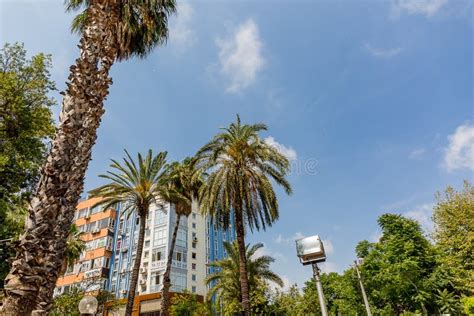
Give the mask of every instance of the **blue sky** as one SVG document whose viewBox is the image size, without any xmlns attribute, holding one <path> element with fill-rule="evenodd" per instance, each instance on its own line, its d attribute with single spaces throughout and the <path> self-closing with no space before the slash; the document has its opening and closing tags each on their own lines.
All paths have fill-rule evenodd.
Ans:
<svg viewBox="0 0 474 316">
<path fill-rule="evenodd" d="M 289 283 L 301 284 L 311 276 L 311 269 L 302 267 L 296 259 L 293 240 L 298 236 L 318 234 L 324 239 L 329 255 L 324 271 L 343 271 L 354 259 L 354 248 L 358 241 L 365 239 L 375 240 L 378 234 L 376 218 L 386 212 L 396 212 L 416 218 L 428 228 L 435 192 L 451 185 L 460 188 L 463 179 L 473 179 L 474 164 L 473 35 L 473 5 L 466 0 L 404 0 L 400 1 L 213 1 L 181 2 L 178 16 L 171 20 L 169 42 L 144 60 L 132 60 L 115 65 L 112 72 L 114 82 L 105 105 L 106 111 L 86 179 L 86 188 L 90 189 L 102 182 L 96 176 L 105 171 L 111 158 L 120 158 L 124 147 L 130 151 L 168 150 L 170 159 L 180 159 L 193 153 L 239 113 L 245 122 L 266 122 L 270 129 L 263 136 L 292 159 L 293 171 L 290 179 L 295 193 L 288 197 L 279 190 L 281 218 L 266 232 L 251 234 L 247 240 L 265 242 L 265 252 L 278 259 L 273 268 Z M 54 67 L 52 73 L 60 90 L 64 89 L 68 67 L 77 55 L 77 36 L 69 34 L 69 26 L 72 16 L 64 13 L 62 1 L 10 1 L 0 0 L 0 42 L 22 41 L 30 53 L 44 52 L 53 54 Z"/>
</svg>

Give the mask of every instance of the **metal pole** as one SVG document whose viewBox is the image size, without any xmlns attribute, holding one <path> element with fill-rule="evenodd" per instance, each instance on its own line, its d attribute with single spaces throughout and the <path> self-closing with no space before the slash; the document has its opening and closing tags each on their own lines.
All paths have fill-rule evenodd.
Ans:
<svg viewBox="0 0 474 316">
<path fill-rule="evenodd" d="M 357 260 L 354 261 L 355 265 L 355 269 L 357 273 L 358 278 L 361 289 L 362 294 L 366 310 L 368 316 L 372 316 L 369 304 L 367 297 L 362 281 L 360 272 L 358 268 L 358 265 Z"/>
<path fill-rule="evenodd" d="M 328 315 L 324 297 L 323 289 L 321 284 L 320 279 L 319 269 L 316 263 L 312 263 L 313 272 L 318 294 L 319 300 L 322 316 L 326 316 Z"/>
</svg>

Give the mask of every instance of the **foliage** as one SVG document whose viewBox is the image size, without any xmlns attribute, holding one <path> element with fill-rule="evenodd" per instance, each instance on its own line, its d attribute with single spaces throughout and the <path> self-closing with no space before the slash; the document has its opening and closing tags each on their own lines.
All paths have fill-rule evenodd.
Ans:
<svg viewBox="0 0 474 316">
<path fill-rule="evenodd" d="M 208 307 L 205 303 L 199 302 L 197 296 L 186 291 L 182 293 L 177 293 L 172 297 L 170 309 L 171 315 L 176 316 L 200 316 L 211 315 L 208 309 Z"/>
<path fill-rule="evenodd" d="M 50 108 L 55 104 L 54 100 L 47 95 L 56 88 L 50 77 L 51 56 L 40 53 L 28 59 L 23 44 L 16 43 L 14 44 L 5 44 L 0 50 L 0 224 L 0 240 L 11 239 L 16 239 L 21 231 L 26 207 L 30 195 L 38 179 L 38 172 L 47 148 L 46 143 L 54 132 L 54 127 Z M 0 280 L 4 279 L 9 268 L 8 260 L 14 252 L 7 242 L 0 242 Z"/>
<path fill-rule="evenodd" d="M 435 237 L 436 245 L 442 255 L 440 258 L 442 268 L 450 272 L 454 277 L 454 283 L 459 293 L 470 295 L 474 294 L 474 193 L 474 189 L 470 183 L 465 180 L 463 190 L 459 192 L 450 187 L 445 190 L 444 195 L 437 193 L 438 203 L 434 209 L 433 217 L 435 224 L 434 239 Z"/>
<path fill-rule="evenodd" d="M 126 314 L 131 315 L 137 285 L 145 234 L 145 227 L 146 219 L 150 210 L 150 206 L 154 204 L 161 208 L 164 208 L 163 202 L 171 201 L 178 202 L 182 199 L 187 200 L 184 196 L 170 187 L 166 164 L 166 158 L 167 152 L 161 152 L 155 157 L 150 149 L 145 157 L 138 153 L 136 163 L 125 149 L 126 156 L 123 160 L 122 164 L 117 161 L 112 159 L 111 167 L 113 171 L 107 171 L 107 174 L 100 176 L 111 182 L 89 192 L 91 197 L 101 197 L 95 205 L 103 205 L 105 209 L 114 206 L 120 203 L 124 206 L 121 214 L 129 216 L 135 211 L 139 217 L 140 223 L 138 238 L 136 259 L 134 263 L 130 285 L 129 293 L 127 299 Z"/>
<path fill-rule="evenodd" d="M 211 273 L 206 279 L 206 283 L 211 287 L 208 293 L 209 298 L 215 295 L 216 301 L 224 303 L 224 313 L 229 314 L 236 312 L 241 311 L 240 268 L 239 252 L 237 243 L 229 243 L 225 242 L 224 246 L 227 253 L 228 257 L 224 259 L 210 263 L 209 265 L 215 268 L 216 272 Z M 252 246 L 246 245 L 247 265 L 249 280 L 251 307 L 254 313 L 265 309 L 267 298 L 265 293 L 267 290 L 266 282 L 272 282 L 283 287 L 283 282 L 280 277 L 270 270 L 270 264 L 275 260 L 269 256 L 264 256 L 256 257 L 255 253 L 264 246 L 260 243 Z"/>
<path fill-rule="evenodd" d="M 84 296 L 84 291 L 76 287 L 72 287 L 69 291 L 58 296 L 54 299 L 53 306 L 49 314 L 52 316 L 66 316 L 64 315 L 73 316 L 79 316 L 80 314 L 78 308 L 79 302 Z"/>
<path fill-rule="evenodd" d="M 67 241 L 67 246 L 65 256 L 65 265 L 73 265 L 76 260 L 79 259 L 82 252 L 86 250 L 86 244 L 82 238 L 83 233 L 79 231 L 76 225 L 72 223 Z"/>
<path fill-rule="evenodd" d="M 463 308 L 464 313 L 468 315 L 474 315 L 474 297 L 465 297 L 461 299 L 461 301 Z"/>
<path fill-rule="evenodd" d="M 249 227 L 251 231 L 261 228 L 265 230 L 266 226 L 270 226 L 279 218 L 279 208 L 276 194 L 273 188 L 273 183 L 281 185 L 287 194 L 291 194 L 291 187 L 286 178 L 289 171 L 289 160 L 275 148 L 264 142 L 259 136 L 259 132 L 266 130 L 266 124 L 242 124 L 238 115 L 236 122 L 232 123 L 197 152 L 198 164 L 204 173 L 209 172 L 207 180 L 200 189 L 199 200 L 201 211 L 210 216 L 216 225 L 228 229 L 230 222 L 230 217 L 234 217 L 235 228 L 239 253 L 240 275 L 240 296 L 243 310 L 249 315 L 251 309 L 249 283 L 246 263 L 245 228 Z"/>
<path fill-rule="evenodd" d="M 117 58 L 119 60 L 127 59 L 134 56 L 144 57 L 153 50 L 155 46 L 165 43 L 168 35 L 168 16 L 176 12 L 176 0 L 151 0 L 149 1 L 131 1 L 121 2 L 118 14 L 119 18 L 112 27 L 116 30 L 121 30 L 116 32 L 116 43 L 119 50 Z M 87 7 L 91 4 L 89 0 L 66 0 L 66 9 L 69 11 L 83 10 L 74 19 L 72 25 L 72 30 L 78 33 L 82 33 L 85 29 L 87 23 L 88 15 Z"/>
</svg>

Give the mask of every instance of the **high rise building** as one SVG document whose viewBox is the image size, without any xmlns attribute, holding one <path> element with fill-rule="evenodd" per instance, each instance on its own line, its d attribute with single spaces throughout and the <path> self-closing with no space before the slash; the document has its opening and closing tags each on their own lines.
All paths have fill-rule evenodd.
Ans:
<svg viewBox="0 0 474 316">
<path fill-rule="evenodd" d="M 133 268 L 136 257 L 139 225 L 139 220 L 136 212 L 125 213 L 123 205 L 119 205 L 114 209 L 104 210 L 100 207 L 92 207 L 98 199 L 89 199 L 79 203 L 75 215 L 75 223 L 84 234 L 82 238 L 86 241 L 87 249 L 73 266 L 69 267 L 63 277 L 59 278 L 55 292 L 56 295 L 66 292 L 73 286 L 77 286 L 87 291 L 108 290 L 118 298 L 127 298 Z M 208 289 L 205 283 L 206 275 L 215 271 L 207 263 L 225 258 L 227 255 L 222 242 L 235 240 L 235 232 L 233 221 L 227 231 L 216 228 L 210 219 L 199 212 L 197 204 L 193 202 L 191 214 L 187 217 L 181 217 L 173 256 L 171 274 L 171 292 L 180 292 L 187 290 L 204 298 Z M 147 221 L 135 303 L 136 311 L 143 315 L 155 315 L 161 307 L 161 294 L 169 249 L 177 216 L 173 205 L 167 204 L 163 210 L 155 205 L 151 207 Z M 121 314 L 120 309 L 116 314 Z"/>
<path fill-rule="evenodd" d="M 152 207 L 147 220 L 140 272 L 137 288 L 137 295 L 139 295 L 140 313 L 153 312 L 159 310 L 161 302 L 161 292 L 163 284 L 163 277 L 165 273 L 170 244 L 177 218 L 174 206 L 168 204 L 164 210 L 154 206 Z M 197 205 L 193 203 L 192 212 L 189 217 L 181 217 L 178 230 L 173 256 L 171 272 L 171 292 L 181 292 L 185 290 L 204 297 L 207 289 L 205 284 L 207 251 L 206 242 L 206 219 L 198 212 Z M 114 236 L 113 262 L 109 277 L 109 290 L 119 298 L 127 297 L 133 266 L 135 262 L 139 223 L 136 213 L 132 212 L 130 216 L 120 216 Z M 140 297 L 146 297 L 141 301 Z"/>
<path fill-rule="evenodd" d="M 112 259 L 113 239 L 113 235 L 117 213 L 116 209 L 104 209 L 100 206 L 96 207 L 91 207 L 98 201 L 97 197 L 79 202 L 75 211 L 74 222 L 79 231 L 83 233 L 81 237 L 86 243 L 86 249 L 74 265 L 69 265 L 66 270 L 63 276 L 58 279 L 55 291 L 55 296 L 68 291 L 72 287 L 79 287 L 88 292 L 96 291 L 107 287 L 107 280 Z"/>
</svg>

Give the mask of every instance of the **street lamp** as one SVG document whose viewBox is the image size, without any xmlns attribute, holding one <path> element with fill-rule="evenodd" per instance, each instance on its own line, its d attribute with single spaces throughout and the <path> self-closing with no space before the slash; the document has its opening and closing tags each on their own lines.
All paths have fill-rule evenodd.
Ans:
<svg viewBox="0 0 474 316">
<path fill-rule="evenodd" d="M 97 311 L 98 307 L 98 302 L 96 298 L 92 296 L 84 296 L 79 303 L 79 310 L 80 314 L 85 316 L 88 315 L 95 315 Z"/>
<path fill-rule="evenodd" d="M 319 236 L 318 235 L 302 238 L 295 241 L 296 243 L 297 256 L 299 257 L 300 261 L 303 265 L 307 265 L 311 264 L 313 269 L 313 273 L 316 284 L 322 316 L 327 316 L 327 308 L 325 302 L 324 295 L 320 279 L 320 270 L 316 263 L 321 263 L 326 260 L 326 256 L 323 244 Z"/>
</svg>

